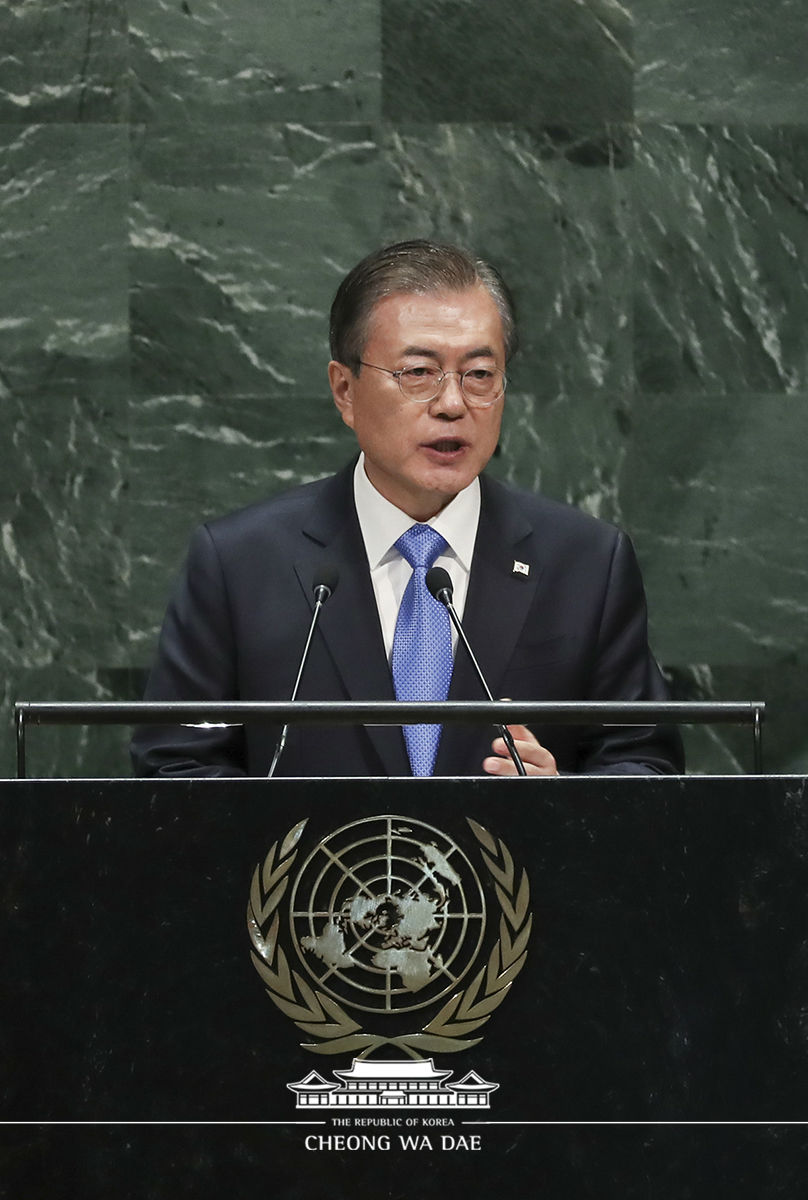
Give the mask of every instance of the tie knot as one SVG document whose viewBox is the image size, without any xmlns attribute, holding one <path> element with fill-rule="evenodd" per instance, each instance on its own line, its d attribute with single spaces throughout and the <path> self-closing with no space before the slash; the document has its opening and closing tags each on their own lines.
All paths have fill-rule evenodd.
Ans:
<svg viewBox="0 0 808 1200">
<path fill-rule="evenodd" d="M 447 546 L 445 539 L 428 524 L 414 524 L 396 541 L 395 546 L 410 565 L 414 568 L 430 568 L 437 557 Z"/>
</svg>

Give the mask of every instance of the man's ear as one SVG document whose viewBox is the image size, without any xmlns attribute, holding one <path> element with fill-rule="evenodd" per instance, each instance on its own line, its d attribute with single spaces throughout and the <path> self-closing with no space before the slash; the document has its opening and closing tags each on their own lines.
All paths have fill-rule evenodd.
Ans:
<svg viewBox="0 0 808 1200">
<path fill-rule="evenodd" d="M 353 388 L 356 381 L 353 373 L 349 367 L 338 361 L 332 360 L 328 367 L 329 381 L 335 404 L 339 411 L 345 424 L 352 428 L 354 427 L 353 403 Z"/>
</svg>

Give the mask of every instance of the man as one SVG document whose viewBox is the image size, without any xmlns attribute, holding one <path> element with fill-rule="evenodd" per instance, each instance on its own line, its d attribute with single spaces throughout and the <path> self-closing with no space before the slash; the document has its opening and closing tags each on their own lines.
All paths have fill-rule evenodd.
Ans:
<svg viewBox="0 0 808 1200">
<path fill-rule="evenodd" d="M 442 566 L 452 578 L 454 601 L 494 694 L 517 700 L 665 700 L 666 688 L 648 647 L 644 593 L 633 550 L 621 532 L 568 506 L 509 489 L 481 475 L 498 442 L 504 399 L 506 365 L 515 343 L 514 317 L 507 290 L 495 270 L 455 248 L 418 240 L 387 247 L 365 258 L 342 282 L 332 306 L 330 384 L 337 409 L 358 440 L 360 458 L 340 473 L 205 525 L 193 537 L 185 570 L 166 615 L 147 699 L 288 699 L 313 610 L 312 582 L 326 563 L 338 569 L 340 581 L 323 609 L 298 699 L 478 699 L 482 692 L 462 647 L 453 649 L 447 611 L 424 590 L 426 567 Z M 437 727 L 293 727 L 276 773 L 292 776 L 514 774 L 504 741 L 485 727 L 449 724 Z M 528 728 L 509 726 L 529 775 L 553 775 L 563 770 L 603 773 L 668 773 L 684 769 L 678 736 L 664 728 Z M 133 740 L 133 760 L 141 775 L 267 775 L 278 732 L 253 724 L 243 729 L 141 729 Z"/>
</svg>

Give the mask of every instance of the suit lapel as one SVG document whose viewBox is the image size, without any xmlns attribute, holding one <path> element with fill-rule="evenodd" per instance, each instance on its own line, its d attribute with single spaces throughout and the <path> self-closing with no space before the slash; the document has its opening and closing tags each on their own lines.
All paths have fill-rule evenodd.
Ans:
<svg viewBox="0 0 808 1200">
<path fill-rule="evenodd" d="M 338 585 L 321 613 L 319 628 L 342 684 L 346 698 L 353 700 L 394 700 L 392 678 L 386 656 L 365 549 L 353 500 L 352 486 L 353 464 L 328 482 L 304 525 L 305 542 L 294 568 L 308 603 L 313 608 L 312 582 L 315 571 L 325 563 L 333 564 L 339 571 Z M 382 762 L 384 772 L 393 775 L 410 774 L 402 733 L 397 726 L 367 726 L 366 732 Z"/>
<path fill-rule="evenodd" d="M 313 608 L 312 582 L 316 569 L 331 562 L 339 571 L 339 584 L 321 613 L 320 631 L 349 700 L 394 700 L 392 677 L 387 661 L 365 549 L 353 501 L 351 465 L 328 481 L 303 526 L 302 548 L 294 567 L 307 602 Z M 463 622 L 469 640 L 495 698 L 500 696 L 499 686 L 513 654 L 544 571 L 532 525 L 524 516 L 513 493 L 483 476 L 480 518 Z M 435 774 L 475 774 L 495 733 L 490 727 L 446 724 L 438 751 Z M 410 771 L 401 729 L 394 726 L 370 726 L 365 729 L 387 775 L 408 775 Z M 457 650 L 449 699 L 484 699 L 484 693 L 462 645 Z M 528 576 L 514 570 L 516 562 L 528 564 Z"/>
<path fill-rule="evenodd" d="M 513 654 L 535 596 L 542 572 L 531 525 L 519 508 L 517 498 L 497 483 L 481 477 L 482 494 L 480 518 L 463 619 L 463 625 L 494 698 L 500 698 L 499 686 Z M 480 727 L 450 724 L 444 728 L 436 764 L 435 774 L 478 773 L 479 765 L 473 758 L 484 758 L 486 747 L 496 734 L 486 726 L 482 742 Z M 458 645 L 449 697 L 453 700 L 485 699 L 485 694 L 463 646 Z M 528 575 L 515 570 L 515 563 L 527 564 Z"/>
</svg>

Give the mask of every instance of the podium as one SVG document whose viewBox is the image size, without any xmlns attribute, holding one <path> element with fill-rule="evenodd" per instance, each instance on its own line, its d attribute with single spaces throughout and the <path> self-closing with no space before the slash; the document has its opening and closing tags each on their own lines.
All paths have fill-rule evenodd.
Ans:
<svg viewBox="0 0 808 1200">
<path fill-rule="evenodd" d="M 123 1162 L 154 1162 L 160 1146 L 186 1165 L 170 1195 L 208 1194 L 191 1186 L 208 1145 L 245 1163 L 279 1196 L 405 1195 L 436 1196 L 451 1190 L 482 1197 L 498 1186 L 533 1195 L 537 1179 L 555 1187 L 582 1160 L 616 1180 L 624 1168 L 616 1127 L 589 1123 L 630 1122 L 636 1136 L 648 1122 L 763 1122 L 752 1130 L 705 1130 L 716 1160 L 749 1153 L 786 1121 L 776 1145 L 783 1173 L 795 1171 L 806 1141 L 795 1123 L 808 1120 L 808 945 L 807 781 L 799 776 L 416 780 L 19 780 L 0 783 L 0 847 L 4 896 L 1 1118 L 42 1127 L 3 1133 L 3 1145 L 17 1145 L 16 1170 L 35 1169 L 28 1153 L 39 1136 L 55 1156 L 68 1154 L 63 1122 L 100 1122 L 71 1128 L 70 1155 L 82 1154 L 111 1187 Z M 649 1135 L 661 1176 L 669 1153 L 682 1163 L 682 1132 L 656 1125 Z"/>
</svg>

